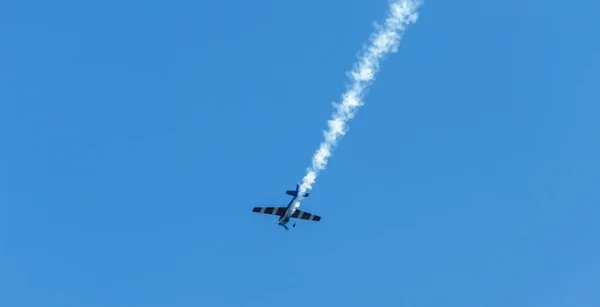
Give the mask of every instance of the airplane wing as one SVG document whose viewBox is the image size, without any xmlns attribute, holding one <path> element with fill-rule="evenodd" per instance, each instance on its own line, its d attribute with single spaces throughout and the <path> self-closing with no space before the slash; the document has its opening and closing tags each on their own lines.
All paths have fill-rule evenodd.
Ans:
<svg viewBox="0 0 600 307">
<path fill-rule="evenodd" d="M 321 220 L 321 217 L 317 215 L 314 215 L 308 212 L 305 212 L 300 210 L 296 210 L 292 215 L 293 218 L 304 219 L 304 220 L 319 221 Z"/>
<path fill-rule="evenodd" d="M 252 211 L 253 212 L 268 214 L 282 216 L 285 214 L 287 208 L 285 207 L 254 207 Z"/>
</svg>

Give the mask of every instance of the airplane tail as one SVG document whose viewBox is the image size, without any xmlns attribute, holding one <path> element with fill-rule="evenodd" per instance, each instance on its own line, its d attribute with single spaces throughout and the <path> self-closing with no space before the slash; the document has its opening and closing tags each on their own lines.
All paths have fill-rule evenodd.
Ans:
<svg viewBox="0 0 600 307">
<path fill-rule="evenodd" d="M 298 194 L 299 189 L 301 184 L 297 183 L 296 190 L 288 190 L 287 189 L 286 194 L 289 195 L 296 197 Z M 308 197 L 309 195 L 309 193 L 304 193 L 302 197 Z"/>
</svg>

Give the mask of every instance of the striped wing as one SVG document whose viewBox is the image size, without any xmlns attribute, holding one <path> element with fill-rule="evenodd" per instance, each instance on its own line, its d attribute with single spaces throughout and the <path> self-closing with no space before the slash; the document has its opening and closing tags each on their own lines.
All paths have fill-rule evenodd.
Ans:
<svg viewBox="0 0 600 307">
<path fill-rule="evenodd" d="M 303 219 L 305 220 L 320 221 L 321 219 L 321 217 L 317 215 L 314 215 L 308 212 L 305 212 L 300 210 L 296 210 L 292 215 L 293 218 Z"/>
<path fill-rule="evenodd" d="M 252 211 L 253 212 L 268 214 L 282 216 L 285 214 L 287 208 L 285 207 L 254 207 Z"/>
</svg>

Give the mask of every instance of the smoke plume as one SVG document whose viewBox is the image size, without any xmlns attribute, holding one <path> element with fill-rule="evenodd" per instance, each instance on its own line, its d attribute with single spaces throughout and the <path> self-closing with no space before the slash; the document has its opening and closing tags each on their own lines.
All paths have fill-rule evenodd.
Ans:
<svg viewBox="0 0 600 307">
<path fill-rule="evenodd" d="M 380 63 L 387 54 L 396 52 L 407 26 L 417 21 L 418 17 L 417 9 L 422 3 L 418 0 L 395 0 L 390 3 L 388 15 L 383 25 L 375 24 L 375 31 L 371 36 L 369 42 L 364 48 L 353 68 L 349 73 L 350 83 L 346 92 L 341 95 L 341 103 L 334 103 L 335 110 L 328 122 L 328 128 L 324 133 L 324 139 L 314 154 L 312 160 L 312 165 L 308 168 L 300 186 L 299 197 L 296 207 L 298 207 L 300 198 L 306 191 L 310 190 L 320 172 L 325 169 L 334 149 L 346 132 L 348 121 L 353 118 L 358 110 L 363 104 L 363 98 L 365 91 L 374 80 L 375 76 L 379 69 Z"/>
</svg>

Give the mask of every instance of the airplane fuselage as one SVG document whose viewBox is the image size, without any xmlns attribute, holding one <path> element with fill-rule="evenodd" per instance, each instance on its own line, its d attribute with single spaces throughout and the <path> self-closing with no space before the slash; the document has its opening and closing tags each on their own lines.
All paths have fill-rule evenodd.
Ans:
<svg viewBox="0 0 600 307">
<path fill-rule="evenodd" d="M 286 211 L 284 215 L 279 218 L 278 224 L 286 228 L 287 229 L 286 225 L 289 221 L 292 215 L 295 211 L 297 206 L 295 206 L 297 201 L 297 196 L 294 196 L 289 203 L 286 208 Z"/>
</svg>

